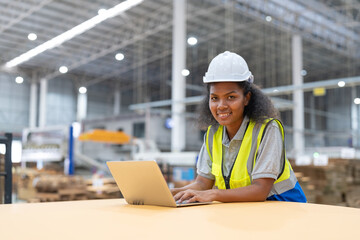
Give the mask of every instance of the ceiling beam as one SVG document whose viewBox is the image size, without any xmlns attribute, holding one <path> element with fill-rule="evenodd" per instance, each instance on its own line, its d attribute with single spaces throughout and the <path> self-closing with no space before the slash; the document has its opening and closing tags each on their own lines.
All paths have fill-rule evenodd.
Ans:
<svg viewBox="0 0 360 240">
<path fill-rule="evenodd" d="M 240 11 L 246 15 L 264 22 L 266 16 L 271 16 L 272 18 L 271 24 L 278 28 L 294 33 L 301 34 L 302 37 L 321 44 L 326 47 L 344 55 L 350 55 L 355 58 L 360 58 L 360 50 L 359 46 L 360 40 L 360 35 L 351 29 L 337 24 L 335 19 L 329 19 L 320 13 L 322 9 L 312 9 L 294 1 L 288 0 L 266 0 L 268 1 L 256 0 L 249 1 L 245 0 L 235 0 L 236 2 L 235 7 Z M 327 6 L 320 3 L 317 3 L 325 8 Z M 211 2 L 215 0 L 207 0 Z"/>
<path fill-rule="evenodd" d="M 46 5 L 53 1 L 54 0 L 44 0 L 39 3 L 38 3 L 33 7 L 26 10 L 28 11 L 24 12 L 23 12 L 15 18 L 9 21 L 7 24 L 0 27 L 0 34 L 6 30 L 10 28 L 20 22 L 24 19 L 32 14 L 42 8 Z"/>
</svg>

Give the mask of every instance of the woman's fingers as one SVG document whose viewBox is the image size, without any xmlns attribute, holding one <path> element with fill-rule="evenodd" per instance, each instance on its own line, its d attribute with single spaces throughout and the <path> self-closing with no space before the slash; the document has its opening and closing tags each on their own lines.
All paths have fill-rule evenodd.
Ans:
<svg viewBox="0 0 360 240">
<path fill-rule="evenodd" d="M 195 195 L 191 197 L 188 201 L 188 203 L 197 202 L 197 201 L 200 202 L 200 201 L 197 200 L 197 195 Z"/>
<path fill-rule="evenodd" d="M 177 201 L 184 195 L 187 190 L 183 191 L 181 191 L 175 194 L 174 197 L 175 201 Z"/>
<path fill-rule="evenodd" d="M 178 193 L 174 196 L 175 201 L 182 202 L 186 201 L 187 202 L 197 202 L 195 201 L 202 202 L 208 202 L 213 201 L 213 199 L 210 191 L 201 191 L 193 190 L 187 189 L 189 190 L 182 191 Z"/>
<path fill-rule="evenodd" d="M 215 200 L 214 195 L 214 191 L 212 190 L 207 190 L 203 191 L 193 191 L 186 193 L 187 195 L 184 194 L 183 199 L 188 201 L 189 203 L 192 202 L 211 202 Z"/>
<path fill-rule="evenodd" d="M 186 200 L 187 200 L 193 196 L 194 196 L 195 192 L 194 190 L 184 190 L 186 191 L 181 191 L 174 195 L 175 202 L 176 201 L 182 202 Z"/>
<path fill-rule="evenodd" d="M 187 201 L 196 195 L 197 191 L 191 190 L 186 190 L 180 199 L 180 202 Z"/>
</svg>

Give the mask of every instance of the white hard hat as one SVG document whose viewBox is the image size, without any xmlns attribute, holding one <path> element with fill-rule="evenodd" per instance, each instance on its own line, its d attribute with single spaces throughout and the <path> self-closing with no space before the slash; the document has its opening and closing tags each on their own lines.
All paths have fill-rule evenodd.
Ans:
<svg viewBox="0 0 360 240">
<path fill-rule="evenodd" d="M 222 82 L 235 82 L 246 81 L 253 82 L 253 74 L 249 71 L 248 66 L 246 62 L 240 55 L 227 51 L 218 55 L 211 61 L 209 65 L 208 70 L 203 78 L 203 83 Z"/>
</svg>

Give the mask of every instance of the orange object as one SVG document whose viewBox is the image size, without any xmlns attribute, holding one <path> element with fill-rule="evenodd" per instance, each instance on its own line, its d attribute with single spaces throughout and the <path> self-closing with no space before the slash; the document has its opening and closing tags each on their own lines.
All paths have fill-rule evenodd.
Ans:
<svg viewBox="0 0 360 240">
<path fill-rule="evenodd" d="M 121 131 L 111 131 L 99 129 L 94 129 L 94 130 L 84 133 L 79 136 L 79 140 L 84 141 L 91 141 L 107 143 L 118 144 L 128 144 L 130 141 L 130 136 Z"/>
</svg>

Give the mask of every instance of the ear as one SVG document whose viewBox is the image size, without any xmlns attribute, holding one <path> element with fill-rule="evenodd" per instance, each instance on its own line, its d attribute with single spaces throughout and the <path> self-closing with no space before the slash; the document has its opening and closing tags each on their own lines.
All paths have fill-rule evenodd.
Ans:
<svg viewBox="0 0 360 240">
<path fill-rule="evenodd" d="M 245 96 L 244 106 L 245 105 L 246 107 L 249 103 L 251 98 L 251 92 L 249 91 Z"/>
</svg>

